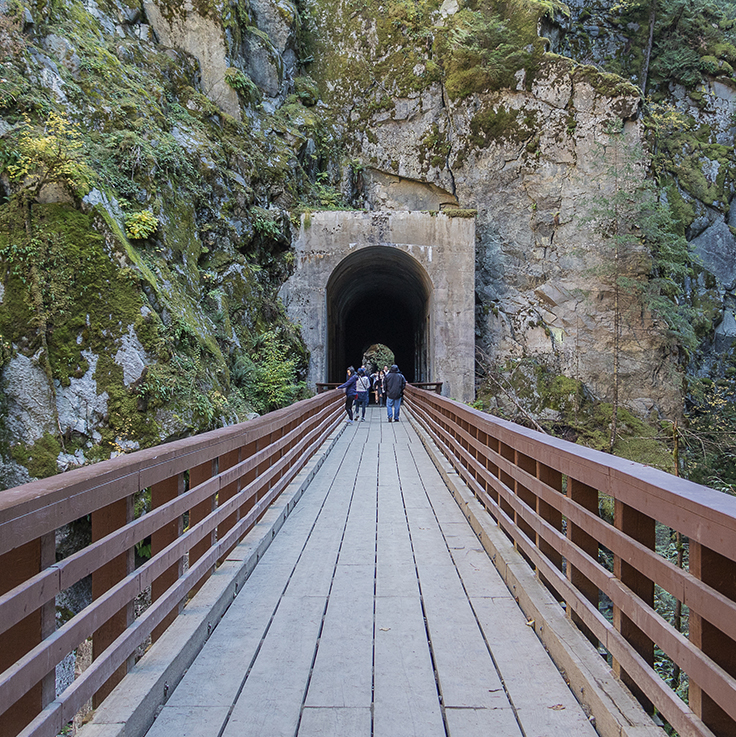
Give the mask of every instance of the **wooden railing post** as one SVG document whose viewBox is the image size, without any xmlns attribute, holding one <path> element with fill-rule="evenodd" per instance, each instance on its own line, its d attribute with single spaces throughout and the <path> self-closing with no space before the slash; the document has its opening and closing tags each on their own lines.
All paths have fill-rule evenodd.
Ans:
<svg viewBox="0 0 736 737">
<path fill-rule="evenodd" d="M 0 557 L 0 595 L 14 588 L 55 562 L 55 551 L 54 534 L 52 533 L 18 547 Z M 0 673 L 10 667 L 52 632 L 55 626 L 55 608 L 52 602 L 39 608 L 0 635 Z M 32 719 L 45 706 L 55 698 L 55 673 L 53 669 L 44 679 L 26 692 L 24 696 L 5 711 L 0 712 L 0 737 L 15 737 Z"/>
<path fill-rule="evenodd" d="M 641 543 L 651 550 L 655 550 L 655 521 L 620 501 L 615 500 L 614 525 L 629 537 Z M 614 605 L 613 610 L 613 625 L 652 668 L 654 663 L 654 644 L 631 619 L 621 612 L 620 608 Z M 649 606 L 654 607 L 654 582 L 645 576 L 619 556 L 614 556 L 614 575 Z M 635 681 L 623 670 L 618 662 L 614 658 L 613 665 L 614 671 L 625 683 L 647 711 L 652 712 L 652 702 L 645 697 Z"/>
<path fill-rule="evenodd" d="M 502 442 L 499 442 L 499 455 L 515 464 L 516 454 L 514 448 Z M 499 478 L 502 484 L 503 484 L 513 491 L 515 491 L 515 481 L 512 476 L 499 468 Z M 503 497 L 499 497 L 499 508 L 514 521 L 515 515 L 513 508 Z M 513 542 L 513 535 L 506 529 L 506 525 L 499 519 L 499 525 L 510 538 Z M 514 541 L 515 546 L 517 541 Z"/>
<path fill-rule="evenodd" d="M 231 468 L 241 461 L 241 449 L 236 449 L 220 456 L 219 461 L 219 469 L 221 473 Z M 238 481 L 234 481 L 221 489 L 218 495 L 218 506 L 223 504 L 236 495 L 240 489 L 240 485 Z M 218 539 L 222 539 L 226 534 L 237 523 L 239 516 L 237 511 L 230 515 L 218 525 L 217 532 Z M 230 551 L 220 560 L 221 563 Z"/>
<path fill-rule="evenodd" d="M 690 545 L 690 573 L 732 600 L 736 600 L 736 562 L 728 559 L 716 552 L 691 540 Z M 690 610 L 690 640 L 699 648 L 732 676 L 736 678 L 736 642 L 711 624 L 700 615 Z M 718 737 L 733 737 L 736 733 L 736 721 L 720 708 L 691 678 L 689 689 L 689 702 L 692 709 L 712 731 Z"/>
<path fill-rule="evenodd" d="M 151 508 L 155 509 L 172 500 L 184 492 L 185 487 L 184 474 L 180 473 L 151 486 Z M 153 557 L 159 553 L 178 538 L 183 533 L 183 518 L 179 516 L 152 534 L 151 539 L 151 552 Z M 151 591 L 152 602 L 158 600 L 175 581 L 183 574 L 183 558 L 180 558 L 152 582 Z M 175 619 L 181 608 L 183 602 L 166 616 L 162 622 L 152 630 L 152 641 L 155 642 Z"/>
<path fill-rule="evenodd" d="M 598 494 L 597 490 L 572 477 L 568 477 L 568 497 L 581 506 L 597 515 L 598 511 Z M 571 542 L 590 556 L 595 562 L 598 558 L 598 544 L 597 540 L 580 527 L 568 519 L 567 526 L 567 536 Z M 598 609 L 599 593 L 597 586 L 567 560 L 567 579 Z M 567 614 L 596 648 L 598 644 L 598 640 L 592 632 L 572 610 L 571 602 L 567 602 Z"/>
<path fill-rule="evenodd" d="M 241 448 L 241 462 L 251 457 L 257 452 L 259 441 L 255 440 Z M 240 488 L 246 488 L 256 478 L 258 471 L 257 467 L 242 476 L 240 484 Z M 254 495 L 243 503 L 240 508 L 240 513 L 241 517 L 245 516 L 253 507 L 256 500 Z"/>
<path fill-rule="evenodd" d="M 217 473 L 216 460 L 207 461 L 190 469 L 189 474 L 189 488 L 192 489 L 211 478 Z M 202 521 L 215 510 L 215 495 L 213 494 L 191 508 L 189 514 L 189 524 L 190 528 Z M 189 564 L 190 568 L 202 557 L 215 542 L 215 530 L 191 547 L 189 554 Z M 190 597 L 196 594 L 209 576 L 205 574 L 190 592 Z"/>
<path fill-rule="evenodd" d="M 528 506 L 532 512 L 536 512 L 537 504 L 537 498 L 533 491 L 527 488 L 522 482 L 517 480 L 515 483 L 515 492 L 518 498 Z M 517 451 L 515 452 L 515 465 L 532 476 L 536 476 L 537 465 L 536 460 Z M 515 518 L 516 523 L 525 535 L 533 542 L 538 545 L 537 537 L 534 529 L 517 514 Z M 534 564 L 525 555 L 530 565 L 534 568 Z"/>
<path fill-rule="evenodd" d="M 92 541 L 94 542 L 123 527 L 133 519 L 133 499 L 131 495 L 91 513 L 92 531 Z M 134 570 L 134 549 L 132 548 L 118 556 L 92 573 L 92 594 L 93 600 L 100 597 Z M 133 602 L 129 602 L 93 633 L 93 659 L 97 658 L 133 621 Z M 93 707 L 97 707 L 127 673 L 127 664 L 123 664 L 98 690 L 93 700 Z"/>
<path fill-rule="evenodd" d="M 561 494 L 563 489 L 562 476 L 560 472 L 537 461 L 536 477 L 545 485 Z M 537 514 L 557 531 L 562 532 L 562 513 L 549 504 L 538 497 L 537 502 Z M 562 571 L 562 554 L 551 545 L 537 535 L 537 544 L 542 554 L 558 569 Z"/>
</svg>

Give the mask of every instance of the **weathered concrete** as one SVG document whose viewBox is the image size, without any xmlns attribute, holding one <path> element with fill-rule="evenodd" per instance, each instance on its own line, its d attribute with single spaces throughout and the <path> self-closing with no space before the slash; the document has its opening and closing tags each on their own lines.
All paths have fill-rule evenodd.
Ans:
<svg viewBox="0 0 736 737">
<path fill-rule="evenodd" d="M 418 381 L 444 381 L 443 393 L 466 402 L 474 396 L 474 322 L 475 218 L 453 217 L 440 213 L 418 212 L 328 212 L 304 215 L 295 245 L 296 269 L 280 292 L 290 318 L 302 327 L 302 335 L 311 353 L 308 383 L 342 379 L 345 367 L 361 358 L 348 350 L 357 333 L 364 346 L 383 341 L 398 355 L 400 350 L 413 350 L 415 366 L 399 366 Z M 402 322 L 412 324 L 414 347 L 391 345 L 383 336 L 385 330 L 399 331 Z M 370 324 L 365 313 L 388 301 L 397 305 L 383 325 Z"/>
</svg>

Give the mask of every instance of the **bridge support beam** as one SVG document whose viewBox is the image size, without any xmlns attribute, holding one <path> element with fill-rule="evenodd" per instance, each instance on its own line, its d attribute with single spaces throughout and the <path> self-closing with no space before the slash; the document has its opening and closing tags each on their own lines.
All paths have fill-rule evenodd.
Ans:
<svg viewBox="0 0 736 737">
<path fill-rule="evenodd" d="M 736 600 L 736 563 L 699 543 L 690 540 L 690 573 L 732 600 Z M 736 677 L 736 642 L 711 624 L 701 616 L 691 612 L 690 621 L 690 638 L 692 642 L 733 677 Z M 716 737 L 733 737 L 736 733 L 736 722 L 707 694 L 691 678 L 689 688 L 689 702 L 692 709 L 712 731 Z"/>
<path fill-rule="evenodd" d="M 615 527 L 651 550 L 655 550 L 655 521 L 622 502 L 615 500 L 614 521 Z M 619 607 L 613 606 L 613 625 L 652 668 L 654 664 L 654 643 L 634 622 L 621 611 Z M 614 575 L 650 607 L 654 607 L 654 583 L 619 556 L 614 556 Z M 614 671 L 634 694 L 647 712 L 651 713 L 653 709 L 651 701 L 645 696 L 638 685 L 623 669 L 615 659 L 613 663 Z"/>
<path fill-rule="evenodd" d="M 95 542 L 120 529 L 133 519 L 133 496 L 129 496 L 91 513 L 92 528 L 92 541 Z M 113 559 L 92 573 L 92 598 L 98 599 L 134 570 L 134 549 L 132 548 Z M 129 602 L 96 630 L 93 634 L 93 659 L 95 659 L 124 632 L 133 621 L 133 602 Z M 127 673 L 128 664 L 123 664 L 98 690 L 93 699 L 93 707 L 97 708 Z"/>
<path fill-rule="evenodd" d="M 0 635 L 0 672 L 4 672 L 55 630 L 55 605 L 51 602 L 34 611 Z M 0 595 L 6 593 L 55 562 L 55 545 L 54 534 L 52 533 L 20 546 L 0 557 L 0 569 L 3 573 L 0 583 Z M 53 669 L 44 679 L 30 689 L 8 709 L 0 713 L 0 737 L 15 737 L 31 720 L 34 715 L 55 698 L 55 673 Z"/>
<path fill-rule="evenodd" d="M 183 493 L 185 489 L 184 473 L 180 473 L 151 486 L 151 505 L 152 509 L 160 507 Z M 157 555 L 178 538 L 183 533 L 183 520 L 181 516 L 152 533 L 151 539 L 151 550 L 152 556 Z M 153 602 L 160 598 L 176 581 L 183 574 L 183 558 L 179 558 L 157 578 L 152 583 L 151 597 Z M 163 620 L 152 632 L 152 641 L 155 642 L 175 619 L 181 608 L 181 602 Z"/>
</svg>

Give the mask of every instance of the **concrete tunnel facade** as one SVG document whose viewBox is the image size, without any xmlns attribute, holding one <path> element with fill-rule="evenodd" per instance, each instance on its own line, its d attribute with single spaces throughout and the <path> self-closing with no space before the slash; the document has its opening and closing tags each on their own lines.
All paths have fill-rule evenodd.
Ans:
<svg viewBox="0 0 736 737">
<path fill-rule="evenodd" d="M 394 351 L 397 363 L 409 381 L 443 381 L 443 394 L 465 402 L 474 396 L 474 305 L 475 219 L 449 216 L 440 213 L 387 211 L 326 211 L 303 215 L 296 243 L 295 271 L 282 287 L 281 296 L 290 318 L 301 326 L 301 332 L 311 356 L 307 381 L 312 388 L 318 381 L 343 382 L 347 365 L 359 366 L 364 350 L 376 343 L 383 343 Z"/>
</svg>

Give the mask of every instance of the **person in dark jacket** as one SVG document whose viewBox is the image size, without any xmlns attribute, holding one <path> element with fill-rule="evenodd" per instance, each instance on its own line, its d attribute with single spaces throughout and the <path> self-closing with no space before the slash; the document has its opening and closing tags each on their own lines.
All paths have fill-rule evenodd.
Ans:
<svg viewBox="0 0 736 737">
<path fill-rule="evenodd" d="M 390 367 L 389 371 L 384 380 L 384 387 L 386 398 L 386 403 L 388 418 L 388 422 L 399 422 L 399 417 L 400 409 L 404 388 L 406 384 L 406 379 L 400 372 L 397 365 L 395 364 Z"/>
<path fill-rule="evenodd" d="M 371 385 L 370 379 L 365 369 L 362 366 L 357 372 L 355 410 L 355 421 L 359 420 L 358 414 L 360 409 L 362 409 L 362 416 L 359 421 L 365 421 L 365 414 L 369 399 L 369 393 Z"/>
<path fill-rule="evenodd" d="M 348 415 L 347 424 L 353 424 L 353 404 L 356 398 L 357 392 L 356 388 L 357 376 L 353 367 L 352 366 L 347 369 L 347 380 L 337 388 L 345 390 L 346 399 L 345 408 Z"/>
</svg>

